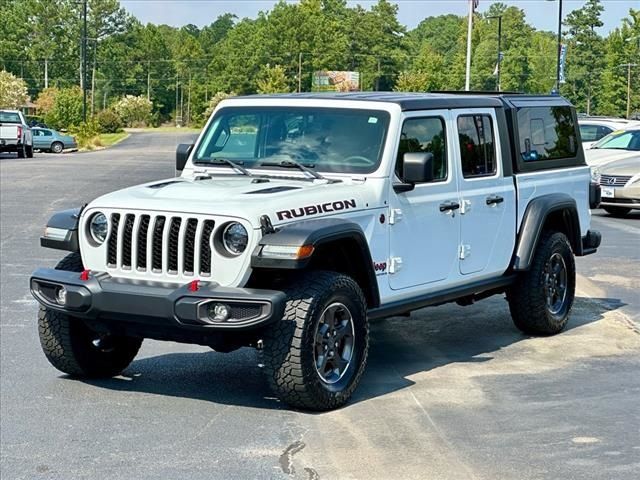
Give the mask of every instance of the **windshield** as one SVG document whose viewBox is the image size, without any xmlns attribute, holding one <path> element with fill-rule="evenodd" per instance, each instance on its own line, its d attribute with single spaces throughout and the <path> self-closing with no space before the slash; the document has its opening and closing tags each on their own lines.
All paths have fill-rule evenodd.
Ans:
<svg viewBox="0 0 640 480">
<path fill-rule="evenodd" d="M 262 107 L 228 107 L 220 110 L 205 133 L 194 158 L 194 163 L 202 165 L 220 163 L 219 159 L 223 158 L 248 168 L 291 168 L 292 161 L 317 171 L 342 173 L 370 173 L 376 170 L 380 162 L 389 121 L 389 114 L 383 111 L 372 110 L 321 108 Z"/>
<path fill-rule="evenodd" d="M 640 151 L 640 130 L 632 130 L 630 131 L 619 131 L 613 132 L 602 139 L 591 148 L 604 149 L 616 149 L 636 151 Z"/>
</svg>

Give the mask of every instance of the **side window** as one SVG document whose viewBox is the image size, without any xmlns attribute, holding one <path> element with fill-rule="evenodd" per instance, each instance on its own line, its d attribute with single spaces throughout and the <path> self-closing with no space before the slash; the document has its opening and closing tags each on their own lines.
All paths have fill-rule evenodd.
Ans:
<svg viewBox="0 0 640 480">
<path fill-rule="evenodd" d="M 577 143 L 575 127 L 571 108 L 566 106 L 550 107 L 524 107 L 519 109 L 517 115 L 520 153 L 522 158 L 525 162 L 571 158 L 575 157 L 577 150 Z M 592 135 L 588 129 L 582 139 L 589 142 Z M 593 135 L 597 135 L 597 128 Z"/>
<path fill-rule="evenodd" d="M 580 130 L 581 137 L 583 142 L 591 142 L 596 141 L 600 138 L 599 133 L 599 129 L 602 128 L 595 125 L 590 125 L 584 124 L 579 126 Z"/>
<path fill-rule="evenodd" d="M 403 161 L 405 153 L 417 153 L 424 152 L 433 154 L 433 181 L 444 181 L 447 177 L 447 156 L 446 147 L 445 124 L 443 119 L 439 117 L 429 117 L 425 118 L 415 118 L 407 119 L 403 125 L 396 164 L 396 175 L 402 179 Z"/>
<path fill-rule="evenodd" d="M 41 135 L 41 131 L 39 130 L 34 129 L 32 130 L 32 134 L 35 138 L 35 136 L 39 136 Z"/>
<path fill-rule="evenodd" d="M 48 130 L 42 130 L 41 133 L 41 135 L 46 136 L 52 136 L 52 132 Z"/>
<path fill-rule="evenodd" d="M 457 121 L 461 158 L 462 170 L 464 178 L 470 178 L 494 175 L 497 171 L 497 167 L 495 145 L 495 138 L 491 116 L 484 114 L 478 114 L 476 115 L 465 115 L 459 116 Z"/>
<path fill-rule="evenodd" d="M 598 128 L 596 140 L 599 140 L 614 131 L 613 130 L 613 129 L 603 126 L 599 126 Z"/>
</svg>

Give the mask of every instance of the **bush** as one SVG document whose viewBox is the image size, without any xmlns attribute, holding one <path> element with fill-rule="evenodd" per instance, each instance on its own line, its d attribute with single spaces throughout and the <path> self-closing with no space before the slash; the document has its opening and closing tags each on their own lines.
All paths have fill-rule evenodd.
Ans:
<svg viewBox="0 0 640 480">
<path fill-rule="evenodd" d="M 153 103 L 144 96 L 137 96 L 127 95 L 119 100 L 113 107 L 115 111 L 120 117 L 126 126 L 131 127 L 143 127 L 151 123 Z"/>
<path fill-rule="evenodd" d="M 55 104 L 56 98 L 60 90 L 55 87 L 48 87 L 50 88 L 43 89 L 38 96 L 36 102 L 38 113 L 43 116 L 45 116 L 53 109 Z"/>
<path fill-rule="evenodd" d="M 203 115 L 204 117 L 204 121 L 206 122 L 212 114 L 215 109 L 220 102 L 225 99 L 231 97 L 236 96 L 236 93 L 232 92 L 231 93 L 221 92 L 217 92 L 209 101 L 206 109 Z"/>
<path fill-rule="evenodd" d="M 27 86 L 23 79 L 17 77 L 6 71 L 2 70 L 0 73 L 0 108 L 16 109 L 24 105 L 29 98 L 27 92 Z"/>
<path fill-rule="evenodd" d="M 106 109 L 96 114 L 96 119 L 99 129 L 101 133 L 117 133 L 121 131 L 123 126 L 123 122 L 120 116 L 112 109 Z"/>
<path fill-rule="evenodd" d="M 79 126 L 82 122 L 83 100 L 82 90 L 78 86 L 74 87 L 61 89 L 56 93 L 51 109 L 44 114 L 45 122 L 49 127 L 56 129 L 62 129 L 66 128 L 70 130 L 74 127 Z"/>
<path fill-rule="evenodd" d="M 100 132 L 100 128 L 96 119 L 94 117 L 85 123 L 81 123 L 78 125 L 70 128 L 70 133 L 75 136 L 80 149 L 87 149 L 91 150 L 97 146 L 100 146 L 100 141 L 98 136 Z"/>
</svg>

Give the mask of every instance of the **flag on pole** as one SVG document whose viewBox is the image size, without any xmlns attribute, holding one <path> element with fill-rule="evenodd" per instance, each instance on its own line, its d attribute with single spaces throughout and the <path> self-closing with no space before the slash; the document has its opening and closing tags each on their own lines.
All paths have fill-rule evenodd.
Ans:
<svg viewBox="0 0 640 480">
<path fill-rule="evenodd" d="M 562 85 L 566 82 L 565 77 L 565 64 L 566 60 L 567 46 L 563 44 L 562 46 L 561 44 L 560 62 L 559 81 Z"/>
<path fill-rule="evenodd" d="M 504 55 L 501 51 L 499 54 L 499 59 L 497 63 L 496 64 L 493 74 L 495 76 L 497 76 L 499 72 L 500 63 L 501 63 L 504 57 Z"/>
</svg>

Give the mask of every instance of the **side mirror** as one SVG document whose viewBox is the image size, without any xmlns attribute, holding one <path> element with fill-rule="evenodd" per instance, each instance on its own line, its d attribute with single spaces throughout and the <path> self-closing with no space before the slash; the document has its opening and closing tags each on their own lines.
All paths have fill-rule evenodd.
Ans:
<svg viewBox="0 0 640 480">
<path fill-rule="evenodd" d="M 417 153 L 405 153 L 403 159 L 403 179 L 405 183 L 412 184 L 431 182 L 434 178 L 433 167 L 433 154 L 429 152 L 419 152 Z"/>
<path fill-rule="evenodd" d="M 181 172 L 184 168 L 186 164 L 192 149 L 193 149 L 194 144 L 178 144 L 176 151 L 176 171 Z"/>
</svg>

